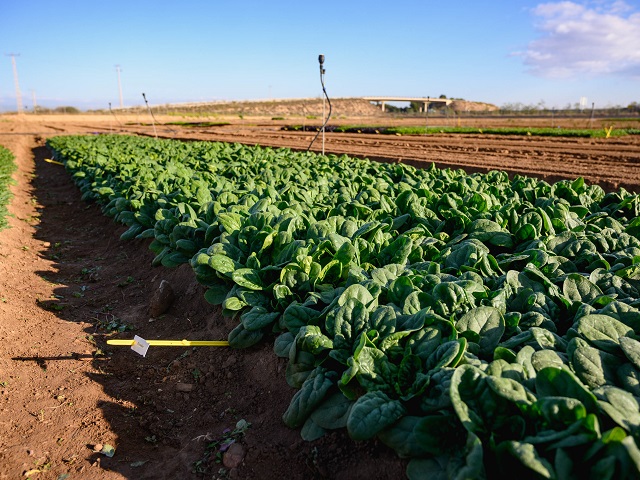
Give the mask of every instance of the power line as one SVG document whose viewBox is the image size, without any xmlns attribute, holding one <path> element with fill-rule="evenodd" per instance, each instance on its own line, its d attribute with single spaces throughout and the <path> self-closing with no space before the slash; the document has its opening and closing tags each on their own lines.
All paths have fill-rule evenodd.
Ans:
<svg viewBox="0 0 640 480">
<path fill-rule="evenodd" d="M 13 71 L 15 87 L 16 92 L 17 112 L 18 114 L 22 114 L 23 112 L 22 98 L 19 84 L 17 68 L 15 57 L 21 55 L 14 53 L 4 54 L 11 57 Z"/>
</svg>

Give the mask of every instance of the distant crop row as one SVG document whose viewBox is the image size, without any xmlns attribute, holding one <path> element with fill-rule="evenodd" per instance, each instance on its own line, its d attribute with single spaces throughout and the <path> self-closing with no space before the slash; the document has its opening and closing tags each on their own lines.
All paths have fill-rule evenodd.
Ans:
<svg viewBox="0 0 640 480">
<path fill-rule="evenodd" d="M 488 128 L 433 126 L 393 127 L 357 125 L 346 125 L 342 126 L 331 126 L 325 127 L 326 131 L 345 133 L 368 133 L 398 135 L 422 135 L 445 134 L 481 134 L 492 135 L 525 136 L 568 137 L 593 138 L 614 137 L 640 134 L 640 129 L 629 128 L 625 129 L 579 129 L 532 127 L 492 127 Z M 316 131 L 321 127 L 295 125 L 281 127 L 285 130 L 301 131 L 299 130 Z"/>
<path fill-rule="evenodd" d="M 638 478 L 640 467 L 640 198 L 622 189 L 612 194 L 578 179 L 551 184 L 518 175 L 511 181 L 504 171 L 470 175 L 461 170 L 418 169 L 398 164 L 380 164 L 367 160 L 220 143 L 162 141 L 118 136 L 52 138 L 47 143 L 73 176 L 85 199 L 101 203 L 104 212 L 129 227 L 121 238 L 148 238 L 156 256 L 152 264 L 173 267 L 189 261 L 197 280 L 207 287 L 206 299 L 239 321 L 228 339 L 238 349 L 273 340 L 275 353 L 287 359 L 286 380 L 297 391 L 283 416 L 285 424 L 300 429 L 304 440 L 315 440 L 330 430 L 345 428 L 354 440 L 378 439 L 409 460 L 407 472 L 410 479 L 453 478 Z"/>
<path fill-rule="evenodd" d="M 7 224 L 6 219 L 7 211 L 6 207 L 9 202 L 11 195 L 9 188 L 12 182 L 11 176 L 16 167 L 13 154 L 9 150 L 4 147 L 0 146 L 0 230 L 6 227 Z"/>
</svg>

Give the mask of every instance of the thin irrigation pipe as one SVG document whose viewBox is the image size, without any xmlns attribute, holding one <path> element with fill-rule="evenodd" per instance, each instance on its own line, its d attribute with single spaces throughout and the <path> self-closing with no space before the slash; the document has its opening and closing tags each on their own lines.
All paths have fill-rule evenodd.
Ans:
<svg viewBox="0 0 640 480">
<path fill-rule="evenodd" d="M 311 147 L 322 131 L 323 136 L 322 147 L 322 155 L 326 154 L 325 153 L 324 142 L 324 136 L 325 128 L 331 116 L 332 111 L 332 107 L 331 102 L 326 91 L 324 80 L 325 69 L 323 67 L 324 55 L 319 55 L 320 67 L 320 79 L 324 95 L 323 100 L 323 119 L 325 114 L 325 97 L 329 107 L 329 111 L 327 116 L 323 123 L 321 128 L 316 134 L 312 140 L 308 148 L 307 147 L 307 152 L 310 151 Z"/>
<path fill-rule="evenodd" d="M 119 120 L 115 114 L 112 109 L 111 102 L 109 102 L 109 110 L 110 112 L 116 120 L 120 127 L 121 126 L 122 128 L 122 124 Z"/>
<path fill-rule="evenodd" d="M 155 123 L 156 121 L 152 111 L 146 98 L 145 93 L 142 93 L 147 109 L 152 119 L 152 124 L 154 132 L 154 135 L 156 139 L 158 138 Z"/>
<path fill-rule="evenodd" d="M 325 130 L 326 122 L 325 122 L 322 127 L 321 132 L 322 130 L 322 154 L 324 157 L 325 151 Z M 326 102 L 325 101 L 325 97 L 323 97 L 323 120 L 325 117 L 325 106 Z M 322 75 L 321 73 L 321 77 L 322 79 Z M 323 87 L 324 89 L 324 85 L 323 83 Z"/>
</svg>

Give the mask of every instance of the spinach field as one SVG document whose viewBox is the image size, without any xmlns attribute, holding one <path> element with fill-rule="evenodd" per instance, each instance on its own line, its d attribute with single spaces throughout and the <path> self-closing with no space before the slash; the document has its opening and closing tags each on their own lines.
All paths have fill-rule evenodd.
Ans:
<svg viewBox="0 0 640 480">
<path fill-rule="evenodd" d="M 361 159 L 221 143 L 185 142 L 107 135 L 54 137 L 47 141 L 55 159 L 64 163 L 86 200 L 100 203 L 105 214 L 129 227 L 121 239 L 148 238 L 156 266 L 174 267 L 189 262 L 198 281 L 207 287 L 206 299 L 239 321 L 228 337 L 233 348 L 248 348 L 260 342 L 273 342 L 275 354 L 288 360 L 286 382 L 298 389 L 282 419 L 309 441 L 319 438 L 331 429 L 346 429 L 354 441 L 376 438 L 409 460 L 407 474 L 410 479 L 485 478 L 636 478 L 640 475 L 640 198 L 622 189 L 612 194 L 579 178 L 554 184 L 497 171 L 470 175 L 461 170 L 419 169 L 398 164 L 382 164 Z"/>
</svg>

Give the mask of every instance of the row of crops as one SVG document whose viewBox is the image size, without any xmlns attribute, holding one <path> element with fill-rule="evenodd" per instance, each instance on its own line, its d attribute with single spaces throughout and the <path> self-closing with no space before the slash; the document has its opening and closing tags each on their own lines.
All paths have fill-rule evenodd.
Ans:
<svg viewBox="0 0 640 480">
<path fill-rule="evenodd" d="M 397 164 L 382 164 L 359 159 L 222 143 L 184 142 L 120 136 L 54 137 L 47 142 L 56 159 L 63 162 L 87 200 L 101 203 L 104 213 L 129 226 L 122 239 L 149 238 L 155 264 L 172 267 L 189 262 L 198 281 L 207 287 L 205 298 L 239 321 L 228 338 L 236 349 L 272 341 L 276 355 L 287 358 L 286 380 L 297 391 L 282 418 L 289 427 L 301 429 L 302 438 L 313 441 L 332 429 L 346 429 L 354 440 L 378 439 L 409 460 L 407 473 L 410 479 L 489 479 L 520 475 L 524 478 L 637 478 L 640 473 L 640 197 L 623 190 L 610 194 L 579 179 L 554 184 L 497 171 L 470 175 L 461 170 L 417 169 Z"/>
<path fill-rule="evenodd" d="M 429 135 L 446 133 L 447 134 L 475 134 L 517 136 L 570 137 L 585 138 L 606 138 L 640 134 L 640 129 L 628 128 L 615 128 L 611 127 L 602 129 L 584 128 L 522 127 L 487 127 L 483 128 L 475 127 L 445 126 L 396 126 L 392 127 L 357 125 L 335 125 L 324 127 L 326 131 L 345 133 L 359 133 L 399 135 Z M 321 126 L 289 125 L 281 127 L 283 130 L 294 131 L 319 131 Z"/>
<path fill-rule="evenodd" d="M 16 167 L 14 161 L 14 157 L 10 150 L 0 145 L 0 230 L 6 227 L 7 206 L 9 202 L 11 195 L 9 187 L 12 182 L 11 176 Z"/>
</svg>

